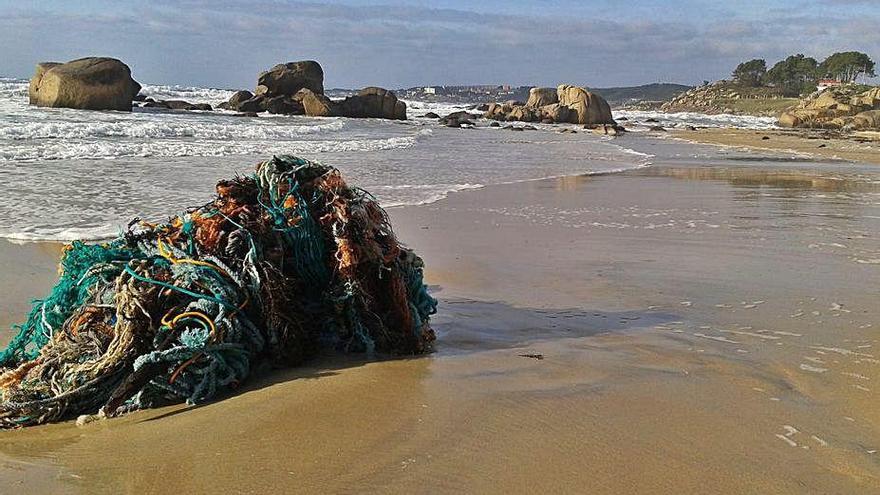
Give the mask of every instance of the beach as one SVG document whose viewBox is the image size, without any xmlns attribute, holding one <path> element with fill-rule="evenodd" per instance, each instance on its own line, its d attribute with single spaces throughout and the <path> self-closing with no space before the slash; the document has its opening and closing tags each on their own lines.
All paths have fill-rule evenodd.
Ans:
<svg viewBox="0 0 880 495">
<path fill-rule="evenodd" d="M 871 132 L 856 133 L 848 139 L 834 137 L 826 131 L 816 130 L 769 129 L 759 130 L 728 128 L 703 128 L 694 130 L 674 129 L 672 135 L 679 138 L 699 143 L 746 149 L 780 152 L 787 152 L 804 156 L 817 156 L 831 160 L 852 161 L 879 164 L 880 160 L 880 140 L 876 134 Z"/>
<path fill-rule="evenodd" d="M 570 492 L 609 493 L 880 493 L 880 410 L 876 407 L 875 382 L 880 379 L 875 302 L 880 261 L 880 174 L 874 166 L 778 150 L 747 150 L 636 136 L 615 141 L 637 153 L 653 156 L 651 165 L 621 172 L 521 181 L 450 193 L 440 201 L 388 209 L 397 235 L 427 261 L 426 281 L 441 306 L 432 323 L 438 335 L 435 352 L 426 356 L 368 361 L 360 357 L 324 356 L 303 367 L 257 376 L 235 392 L 200 407 L 170 406 L 79 426 L 69 422 L 5 432 L 0 438 L 0 483 L 35 493 L 264 493 L 268 492 L 451 493 Z M 3 325 L 22 320 L 30 299 L 45 293 L 54 281 L 58 244 L 0 242 Z"/>
</svg>

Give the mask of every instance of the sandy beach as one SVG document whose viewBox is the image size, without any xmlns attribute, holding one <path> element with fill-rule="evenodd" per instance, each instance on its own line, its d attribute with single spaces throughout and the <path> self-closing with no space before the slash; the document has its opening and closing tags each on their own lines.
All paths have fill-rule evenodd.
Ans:
<svg viewBox="0 0 880 495">
<path fill-rule="evenodd" d="M 839 163 L 761 162 L 754 153 L 722 164 L 683 160 L 619 174 L 569 177 L 496 186 L 453 194 L 434 204 L 389 209 L 397 234 L 428 261 L 427 281 L 442 304 L 434 324 L 439 336 L 435 353 L 424 357 L 373 361 L 327 356 L 307 366 L 257 377 L 236 393 L 200 407 L 172 406 L 77 427 L 71 422 L 6 432 L 0 437 L 0 480 L 6 487 L 27 487 L 28 493 L 537 493 L 816 493 L 831 494 L 880 493 L 880 410 L 876 407 L 877 353 L 876 281 L 880 267 L 878 184 L 872 168 Z M 58 245 L 0 242 L 3 325 L 22 319 L 31 298 L 44 294 L 53 281 Z"/>
<path fill-rule="evenodd" d="M 674 129 L 670 135 L 693 142 L 754 150 L 781 152 L 791 152 L 807 156 L 814 156 L 834 160 L 851 161 L 880 164 L 880 136 L 875 132 L 857 132 L 845 139 L 831 136 L 828 132 L 819 130 L 787 130 L 783 129 L 765 130 L 757 130 L 726 128 L 705 128 L 694 130 Z"/>
</svg>

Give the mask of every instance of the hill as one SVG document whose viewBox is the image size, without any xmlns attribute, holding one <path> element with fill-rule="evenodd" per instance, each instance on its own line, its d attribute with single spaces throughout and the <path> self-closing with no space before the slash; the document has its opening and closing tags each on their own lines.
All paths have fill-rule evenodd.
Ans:
<svg viewBox="0 0 880 495">
<path fill-rule="evenodd" d="M 680 94 L 692 89 L 693 87 L 679 84 L 665 83 L 654 83 L 639 86 L 629 87 L 590 88 L 590 91 L 597 93 L 603 97 L 613 106 L 620 106 L 637 103 L 648 102 L 658 102 L 667 101 L 672 99 Z"/>
<path fill-rule="evenodd" d="M 798 103 L 798 98 L 785 98 L 779 88 L 767 87 L 748 87 L 730 81 L 723 80 L 694 88 L 675 97 L 670 101 L 666 102 L 660 109 L 666 112 L 697 112 L 709 114 L 718 114 L 722 113 L 752 115 L 774 116 Z"/>
</svg>

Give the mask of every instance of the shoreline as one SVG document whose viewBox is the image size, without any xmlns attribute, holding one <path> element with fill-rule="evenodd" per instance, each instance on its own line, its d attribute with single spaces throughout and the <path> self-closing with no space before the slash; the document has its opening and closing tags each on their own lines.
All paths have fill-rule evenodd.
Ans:
<svg viewBox="0 0 880 495">
<path fill-rule="evenodd" d="M 825 136 L 821 131 L 801 129 L 785 129 L 759 130 L 724 128 L 705 128 L 692 131 L 676 129 L 669 129 L 669 135 L 689 142 L 748 149 L 765 152 L 779 152 L 805 154 L 816 158 L 876 164 L 880 164 L 880 140 L 866 140 L 862 142 L 856 141 L 857 136 L 846 138 Z"/>
</svg>

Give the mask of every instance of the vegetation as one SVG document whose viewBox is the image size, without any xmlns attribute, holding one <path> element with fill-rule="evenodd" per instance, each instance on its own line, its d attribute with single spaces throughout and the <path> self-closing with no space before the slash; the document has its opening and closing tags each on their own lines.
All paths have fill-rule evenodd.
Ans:
<svg viewBox="0 0 880 495">
<path fill-rule="evenodd" d="M 752 59 L 739 64 L 732 74 L 734 82 L 743 87 L 751 88 L 768 87 L 778 88 L 784 97 L 795 97 L 815 91 L 819 78 L 831 78 L 846 83 L 854 83 L 860 76 L 875 77 L 873 60 L 865 53 L 850 51 L 834 53 L 820 64 L 816 59 L 800 54 L 792 55 L 778 62 L 768 70 L 765 59 Z"/>
<path fill-rule="evenodd" d="M 766 74 L 765 83 L 771 84 L 782 89 L 784 96 L 797 96 L 815 91 L 818 77 L 818 63 L 813 57 L 807 57 L 802 54 L 790 56 L 774 65 Z"/>
<path fill-rule="evenodd" d="M 869 77 L 875 77 L 874 68 L 874 63 L 867 54 L 851 51 L 836 53 L 830 56 L 820 65 L 820 72 L 843 82 L 851 83 L 856 81 L 858 77 L 865 75 Z"/>
<path fill-rule="evenodd" d="M 763 59 L 753 59 L 739 64 L 733 72 L 733 80 L 744 86 L 751 87 L 757 87 L 761 86 L 764 77 L 767 71 L 766 61 Z"/>
</svg>

